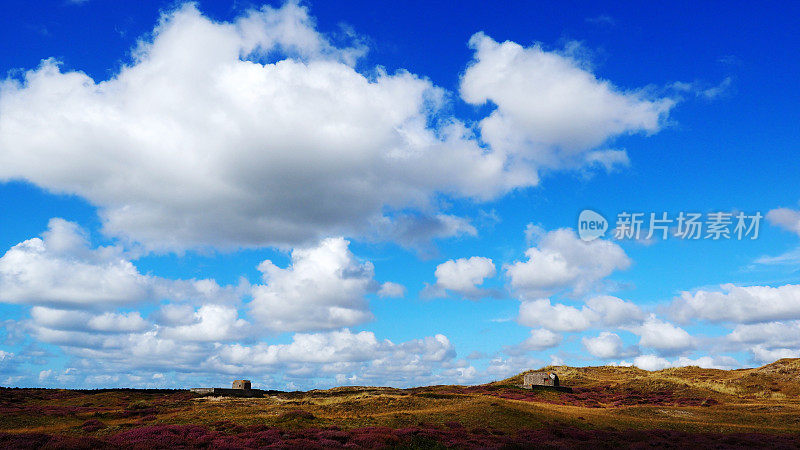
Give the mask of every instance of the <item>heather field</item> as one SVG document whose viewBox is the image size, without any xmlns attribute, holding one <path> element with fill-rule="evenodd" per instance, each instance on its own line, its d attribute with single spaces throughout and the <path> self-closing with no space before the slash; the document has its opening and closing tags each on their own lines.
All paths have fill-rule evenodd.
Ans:
<svg viewBox="0 0 800 450">
<path fill-rule="evenodd" d="M 481 386 L 436 386 L 402 389 L 371 387 L 349 387 L 303 392 L 268 391 L 262 398 L 201 397 L 181 390 L 89 390 L 0 389 L 0 446 L 4 448 L 504 448 L 610 448 L 629 447 L 800 448 L 800 359 L 785 359 L 761 368 L 727 371 L 689 367 L 650 372 L 626 367 L 552 367 L 575 392 L 529 391 L 516 387 L 523 375 Z"/>
</svg>

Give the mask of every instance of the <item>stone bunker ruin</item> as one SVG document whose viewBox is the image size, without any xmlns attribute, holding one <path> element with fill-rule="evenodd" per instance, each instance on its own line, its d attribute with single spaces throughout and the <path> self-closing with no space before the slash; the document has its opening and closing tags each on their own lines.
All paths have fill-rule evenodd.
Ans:
<svg viewBox="0 0 800 450">
<path fill-rule="evenodd" d="M 204 396 L 222 396 L 245 397 L 258 397 L 263 395 L 265 391 L 258 389 L 252 389 L 252 385 L 250 380 L 234 380 L 231 388 L 191 388 L 190 392 Z"/>
<path fill-rule="evenodd" d="M 572 392 L 572 388 L 561 386 L 559 378 L 557 374 L 553 372 L 528 372 L 523 375 L 523 383 L 520 387 L 527 389 L 545 389 L 556 390 L 566 392 Z"/>
<path fill-rule="evenodd" d="M 545 386 L 559 386 L 559 380 L 557 374 L 553 373 L 543 372 L 532 372 L 524 374 L 523 381 L 523 387 L 529 388 L 534 385 Z"/>
<path fill-rule="evenodd" d="M 232 385 L 232 389 L 239 389 L 250 390 L 251 388 L 251 381 L 249 380 L 234 380 Z"/>
</svg>

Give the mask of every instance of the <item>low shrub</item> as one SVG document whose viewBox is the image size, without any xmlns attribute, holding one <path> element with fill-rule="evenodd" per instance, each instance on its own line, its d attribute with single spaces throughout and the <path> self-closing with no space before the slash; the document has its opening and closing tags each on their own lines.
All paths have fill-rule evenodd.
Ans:
<svg viewBox="0 0 800 450">
<path fill-rule="evenodd" d="M 107 427 L 104 423 L 96 419 L 91 419 L 84 422 L 81 427 L 85 432 L 94 432 Z"/>
</svg>

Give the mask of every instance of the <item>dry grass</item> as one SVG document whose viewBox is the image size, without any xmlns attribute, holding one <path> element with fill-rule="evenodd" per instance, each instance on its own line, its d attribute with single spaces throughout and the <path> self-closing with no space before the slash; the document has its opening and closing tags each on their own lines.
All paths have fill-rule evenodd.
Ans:
<svg viewBox="0 0 800 450">
<path fill-rule="evenodd" d="M 563 385 L 575 387 L 575 393 L 524 390 L 514 386 L 521 383 L 522 375 L 481 386 L 436 386 L 407 389 L 367 387 L 343 387 L 321 391 L 272 393 L 261 398 L 199 397 L 182 390 L 157 392 L 129 390 L 101 391 L 30 390 L 0 389 L 0 433 L 28 436 L 35 432 L 66 439 L 88 437 L 107 443 L 138 429 L 159 431 L 157 427 L 194 425 L 192 440 L 206 432 L 222 437 L 257 429 L 298 430 L 332 430 L 336 433 L 354 433 L 366 440 L 361 430 L 380 430 L 387 442 L 406 439 L 399 430 L 423 427 L 439 439 L 455 439 L 460 434 L 447 431 L 459 427 L 485 445 L 495 436 L 516 436 L 526 431 L 555 429 L 608 431 L 645 430 L 649 433 L 732 433 L 744 440 L 752 433 L 780 436 L 800 434 L 800 359 L 784 359 L 761 368 L 727 371 L 689 367 L 650 372 L 626 367 L 547 367 L 558 373 Z"/>
</svg>

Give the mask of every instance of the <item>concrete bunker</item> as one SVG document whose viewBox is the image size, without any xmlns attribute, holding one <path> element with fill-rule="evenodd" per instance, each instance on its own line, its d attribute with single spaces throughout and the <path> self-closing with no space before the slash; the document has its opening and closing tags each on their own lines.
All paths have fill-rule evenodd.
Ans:
<svg viewBox="0 0 800 450">
<path fill-rule="evenodd" d="M 523 381 L 523 387 L 527 388 L 531 388 L 533 386 L 559 386 L 560 382 L 557 374 L 550 372 L 533 372 L 524 374 Z"/>
<path fill-rule="evenodd" d="M 521 386 L 518 386 L 526 389 L 536 389 L 555 390 L 565 392 L 573 392 L 572 388 L 561 386 L 559 376 L 554 372 L 548 372 L 541 371 L 537 372 L 530 372 L 523 374 L 523 382 Z"/>
<path fill-rule="evenodd" d="M 249 380 L 234 380 L 232 384 L 232 389 L 248 390 L 252 389 L 251 386 L 251 381 Z"/>
<path fill-rule="evenodd" d="M 253 389 L 250 380 L 234 380 L 231 388 L 191 388 L 190 391 L 201 396 L 221 396 L 244 397 L 261 397 L 266 391 L 259 389 Z"/>
</svg>

